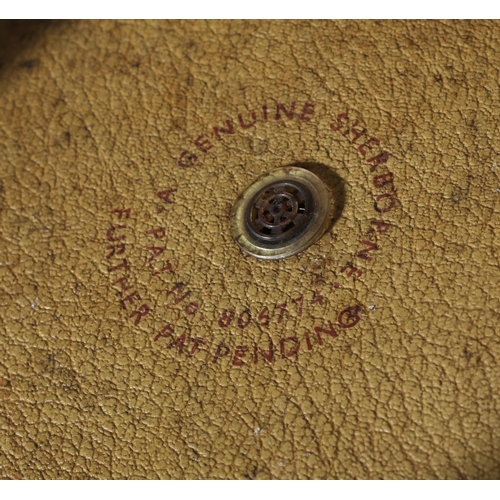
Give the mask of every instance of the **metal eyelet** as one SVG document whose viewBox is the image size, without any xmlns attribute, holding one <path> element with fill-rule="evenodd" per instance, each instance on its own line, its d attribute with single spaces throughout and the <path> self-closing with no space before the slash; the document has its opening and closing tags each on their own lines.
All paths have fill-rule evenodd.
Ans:
<svg viewBox="0 0 500 500">
<path fill-rule="evenodd" d="M 317 176 L 307 169 L 293 166 L 278 168 L 260 177 L 245 190 L 237 199 L 231 215 L 231 226 L 233 238 L 244 252 L 261 259 L 279 259 L 291 256 L 307 248 L 317 240 L 325 231 L 331 218 L 332 210 L 332 198 L 324 183 Z"/>
</svg>

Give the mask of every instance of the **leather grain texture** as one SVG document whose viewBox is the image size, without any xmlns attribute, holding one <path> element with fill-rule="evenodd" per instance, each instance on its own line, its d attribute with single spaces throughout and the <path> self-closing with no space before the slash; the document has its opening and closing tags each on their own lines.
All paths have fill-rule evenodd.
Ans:
<svg viewBox="0 0 500 500">
<path fill-rule="evenodd" d="M 0 280 L 0 477 L 5 478 L 211 478 L 500 478 L 499 265 L 500 222 L 499 75 L 500 29 L 498 22 L 353 22 L 83 21 L 2 25 L 0 60 Z M 266 262 L 243 256 L 230 237 L 229 214 L 237 195 L 263 172 L 294 162 L 329 172 L 337 202 L 337 218 L 331 230 L 306 251 L 288 259 Z"/>
</svg>

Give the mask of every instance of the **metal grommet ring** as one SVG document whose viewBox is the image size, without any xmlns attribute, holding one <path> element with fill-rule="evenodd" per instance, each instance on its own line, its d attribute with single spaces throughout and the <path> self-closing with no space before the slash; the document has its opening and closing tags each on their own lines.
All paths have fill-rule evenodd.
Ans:
<svg viewBox="0 0 500 500">
<path fill-rule="evenodd" d="M 330 194 L 321 179 L 308 170 L 300 167 L 282 167 L 265 174 L 249 186 L 237 199 L 231 215 L 231 226 L 233 238 L 244 252 L 261 259 L 279 259 L 291 256 L 307 248 L 317 240 L 325 231 L 331 218 L 332 210 L 332 202 Z"/>
</svg>

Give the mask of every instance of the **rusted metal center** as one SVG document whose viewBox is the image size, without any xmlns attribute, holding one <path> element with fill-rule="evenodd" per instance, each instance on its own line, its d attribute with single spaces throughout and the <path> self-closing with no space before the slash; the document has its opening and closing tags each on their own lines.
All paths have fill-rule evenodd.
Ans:
<svg viewBox="0 0 500 500">
<path fill-rule="evenodd" d="M 247 226 L 250 232 L 256 239 L 270 243 L 277 243 L 285 241 L 298 235 L 307 225 L 310 220 L 308 216 L 311 203 L 311 194 L 307 187 L 295 182 L 286 181 L 273 183 L 265 187 L 256 197 L 254 202 L 250 204 L 247 214 Z"/>
<path fill-rule="evenodd" d="M 234 240 L 244 252 L 261 259 L 279 259 L 291 256 L 307 248 L 325 232 L 331 216 L 332 201 L 329 192 L 321 180 L 309 170 L 294 165 L 273 170 L 257 179 L 243 191 L 236 201 L 231 214 L 231 229 Z"/>
</svg>

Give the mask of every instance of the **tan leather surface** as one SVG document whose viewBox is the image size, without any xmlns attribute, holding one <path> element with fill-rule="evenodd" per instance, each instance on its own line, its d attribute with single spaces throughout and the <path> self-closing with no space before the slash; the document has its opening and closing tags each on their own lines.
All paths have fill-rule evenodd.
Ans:
<svg viewBox="0 0 500 500">
<path fill-rule="evenodd" d="M 499 346 L 500 274 L 498 252 L 500 233 L 499 77 L 500 28 L 498 22 L 84 22 L 3 26 L 0 77 L 1 266 L 0 423 L 0 469 L 2 478 L 500 478 Z M 243 256 L 231 238 L 228 215 L 238 194 L 261 173 L 291 163 L 324 165 L 341 179 L 335 189 L 339 212 L 333 229 L 307 251 L 285 260 L 266 262 Z"/>
</svg>

